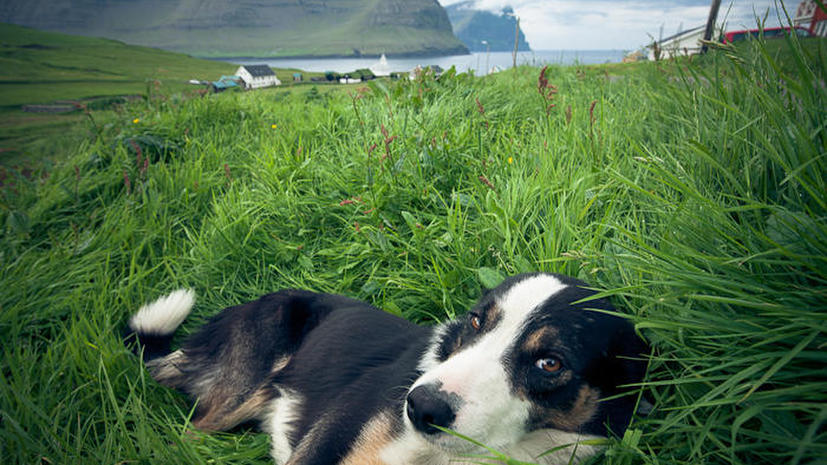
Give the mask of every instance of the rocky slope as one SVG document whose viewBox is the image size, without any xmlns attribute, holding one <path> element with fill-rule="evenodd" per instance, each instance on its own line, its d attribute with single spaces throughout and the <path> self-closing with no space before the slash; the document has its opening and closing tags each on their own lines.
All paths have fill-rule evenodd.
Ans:
<svg viewBox="0 0 827 465">
<path fill-rule="evenodd" d="M 487 47 L 482 41 L 486 41 L 490 47 L 490 51 L 513 51 L 514 45 L 516 20 L 510 7 L 506 7 L 498 14 L 483 10 L 475 9 L 475 1 L 466 1 L 447 6 L 446 9 L 453 27 L 454 34 L 472 51 L 486 51 Z M 521 29 L 518 34 L 518 51 L 530 51 L 529 46 Z"/>
<path fill-rule="evenodd" d="M 414 55 L 468 53 L 466 47 L 454 36 L 446 13 L 436 0 L 4 0 L 0 5 L 0 21 L 60 32 L 105 37 L 207 57 L 348 56 L 388 54 L 393 55 Z"/>
</svg>

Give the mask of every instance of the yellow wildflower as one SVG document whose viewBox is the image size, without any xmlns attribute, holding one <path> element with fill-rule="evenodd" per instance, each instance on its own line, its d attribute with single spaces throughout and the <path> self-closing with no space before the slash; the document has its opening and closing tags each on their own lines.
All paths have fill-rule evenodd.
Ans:
<svg viewBox="0 0 827 465">
<path fill-rule="evenodd" d="M 272 130 L 273 129 L 277 129 L 277 123 L 276 125 L 275 123 L 271 125 Z"/>
<path fill-rule="evenodd" d="M 136 118 L 132 120 L 133 124 L 138 124 L 140 121 L 140 119 L 138 118 Z"/>
<path fill-rule="evenodd" d="M 513 157 L 508 157 L 507 162 L 510 164 L 514 163 L 513 162 Z"/>
</svg>

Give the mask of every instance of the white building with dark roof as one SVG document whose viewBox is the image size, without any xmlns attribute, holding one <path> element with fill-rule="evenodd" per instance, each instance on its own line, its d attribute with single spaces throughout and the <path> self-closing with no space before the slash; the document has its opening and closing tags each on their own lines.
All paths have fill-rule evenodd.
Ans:
<svg viewBox="0 0 827 465">
<path fill-rule="evenodd" d="M 702 46 L 702 41 L 705 30 L 705 26 L 701 26 L 682 31 L 672 36 L 662 39 L 648 46 L 648 60 L 676 58 L 678 56 L 686 56 L 700 53 Z M 722 34 L 720 28 L 716 27 L 712 37 L 713 42 Z"/>
<path fill-rule="evenodd" d="M 273 70 L 268 65 L 243 65 L 238 68 L 235 75 L 240 77 L 243 82 L 246 89 L 253 89 L 281 85 L 281 81 L 276 76 Z"/>
</svg>

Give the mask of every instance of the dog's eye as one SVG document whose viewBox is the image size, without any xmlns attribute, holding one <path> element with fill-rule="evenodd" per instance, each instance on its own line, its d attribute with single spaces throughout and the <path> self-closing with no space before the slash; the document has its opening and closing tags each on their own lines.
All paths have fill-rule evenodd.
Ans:
<svg viewBox="0 0 827 465">
<path fill-rule="evenodd" d="M 482 323 L 480 316 L 474 313 L 470 313 L 470 318 L 469 320 L 472 327 L 476 330 L 480 330 Z"/>
<path fill-rule="evenodd" d="M 548 373 L 556 373 L 562 369 L 562 364 L 559 359 L 553 358 L 542 358 L 544 359 L 539 359 L 535 362 L 535 366 L 540 369 Z"/>
</svg>

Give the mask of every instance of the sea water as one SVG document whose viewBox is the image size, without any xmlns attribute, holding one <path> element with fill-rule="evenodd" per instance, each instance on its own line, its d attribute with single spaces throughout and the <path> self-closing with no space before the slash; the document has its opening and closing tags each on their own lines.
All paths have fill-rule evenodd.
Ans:
<svg viewBox="0 0 827 465">
<path fill-rule="evenodd" d="M 428 57 L 396 58 L 392 57 L 386 58 L 391 72 L 407 72 L 418 66 L 437 65 L 445 69 L 455 66 L 458 72 L 472 71 L 477 75 L 483 75 L 494 68 L 507 69 L 513 65 L 512 52 L 478 52 L 466 55 L 459 55 Z M 225 60 L 239 64 L 265 64 L 275 68 L 293 68 L 313 72 L 333 71 L 339 73 L 345 73 L 372 66 L 378 63 L 378 58 L 234 58 Z M 537 66 L 548 64 L 591 64 L 616 63 L 621 61 L 626 52 L 622 50 L 546 50 L 542 51 L 517 52 L 517 65 L 527 64 Z"/>
</svg>

